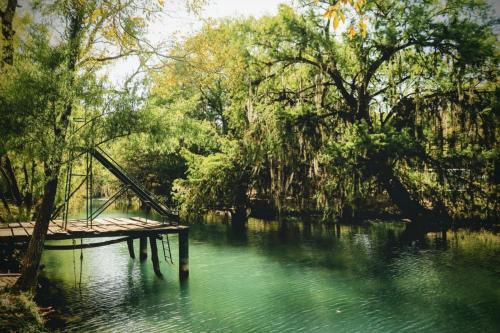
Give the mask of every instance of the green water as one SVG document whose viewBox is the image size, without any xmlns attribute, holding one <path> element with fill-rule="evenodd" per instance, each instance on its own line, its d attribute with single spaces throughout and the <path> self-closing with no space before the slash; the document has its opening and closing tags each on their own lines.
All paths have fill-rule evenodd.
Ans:
<svg viewBox="0 0 500 333">
<path fill-rule="evenodd" d="M 250 220 L 245 228 L 232 228 L 230 224 L 208 222 L 190 225 L 190 276 L 188 282 L 180 283 L 178 277 L 176 236 L 170 236 L 175 264 L 161 263 L 164 280 L 155 276 L 149 259 L 144 263 L 129 258 L 125 243 L 83 251 L 81 288 L 74 286 L 80 275 L 80 251 L 48 251 L 44 252 L 45 275 L 60 287 L 59 291 L 41 298 L 71 316 L 66 330 L 82 332 L 467 332 L 500 332 L 500 237 L 489 232 L 448 232 L 444 240 L 441 234 L 428 234 L 426 238 L 418 241 L 409 241 L 402 237 L 403 226 L 399 223 L 370 223 L 360 226 L 341 226 L 340 231 L 333 226 L 299 223 L 281 223 Z"/>
</svg>

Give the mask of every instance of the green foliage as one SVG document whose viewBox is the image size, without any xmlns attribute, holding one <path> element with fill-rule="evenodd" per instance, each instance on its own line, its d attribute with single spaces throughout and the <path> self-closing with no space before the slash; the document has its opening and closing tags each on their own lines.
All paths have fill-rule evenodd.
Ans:
<svg viewBox="0 0 500 333">
<path fill-rule="evenodd" d="M 326 214 L 342 215 L 349 211 L 360 211 L 376 202 L 380 210 L 389 209 L 391 199 L 404 191 L 406 202 L 396 200 L 401 207 L 419 207 L 444 211 L 454 217 L 490 217 L 494 214 L 495 190 L 492 167 L 499 157 L 493 152 L 498 118 L 491 112 L 498 102 L 494 89 L 498 59 L 495 49 L 496 39 L 487 6 L 482 1 L 406 1 L 365 2 L 359 8 L 368 25 L 355 34 L 328 25 L 319 13 L 328 9 L 327 20 L 343 14 L 355 24 L 349 8 L 335 8 L 334 12 L 322 2 L 307 2 L 298 10 L 282 5 L 277 16 L 254 20 L 210 23 L 198 34 L 186 40 L 175 52 L 187 55 L 185 63 L 175 63 L 155 79 L 154 98 L 167 109 L 176 109 L 175 105 L 189 100 L 193 109 L 180 111 L 184 120 L 211 126 L 219 143 L 204 151 L 188 144 L 183 154 L 188 162 L 187 178 L 176 182 L 176 196 L 184 210 L 198 211 L 216 206 L 232 206 L 237 201 L 233 183 L 225 178 L 248 177 L 247 200 L 264 199 L 272 202 L 279 211 L 302 211 L 320 210 Z M 237 155 L 228 154 L 224 137 L 240 147 Z M 476 209 L 480 204 L 489 208 L 482 210 Z"/>
<path fill-rule="evenodd" d="M 178 179 L 173 183 L 174 199 L 180 204 L 181 210 L 181 214 L 185 216 L 199 216 L 208 209 L 214 210 L 221 209 L 231 209 L 236 205 L 242 203 L 238 201 L 241 195 L 241 187 L 244 186 L 245 178 L 245 171 L 239 161 L 237 149 L 231 149 L 222 153 L 215 153 L 207 156 L 197 155 L 185 150 L 181 154 L 187 159 L 188 173 L 186 179 Z M 229 142 L 227 146 L 232 146 Z"/>
</svg>

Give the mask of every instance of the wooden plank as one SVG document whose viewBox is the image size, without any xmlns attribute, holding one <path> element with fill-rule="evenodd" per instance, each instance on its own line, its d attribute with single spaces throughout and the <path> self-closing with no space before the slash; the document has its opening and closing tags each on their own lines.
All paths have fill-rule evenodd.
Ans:
<svg viewBox="0 0 500 333">
<path fill-rule="evenodd" d="M 98 219 L 93 220 L 93 225 L 97 225 L 106 224 L 106 220 L 105 222 L 102 218 L 98 218 Z"/>
<path fill-rule="evenodd" d="M 110 217 L 112 218 L 107 218 L 107 220 L 114 221 L 114 223 L 121 224 L 123 224 L 124 223 L 121 218 L 116 218 Z"/>
<path fill-rule="evenodd" d="M 65 232 L 61 227 L 57 226 L 49 225 L 48 229 L 51 233 L 56 234 L 61 233 L 65 233 Z"/>
<path fill-rule="evenodd" d="M 63 228 L 63 224 L 59 224 L 55 223 L 52 221 L 49 225 L 49 227 L 62 229 Z"/>
<path fill-rule="evenodd" d="M 148 220 L 148 222 L 144 222 L 147 220 L 140 218 L 143 220 L 136 220 L 139 218 L 135 218 L 133 217 L 129 219 L 128 218 L 130 224 L 134 224 L 142 226 L 144 228 L 151 229 L 155 229 L 161 226 L 167 226 L 156 221 Z"/>
<path fill-rule="evenodd" d="M 67 232 L 71 233 L 78 232 L 86 232 L 93 233 L 93 230 L 89 228 L 85 227 L 75 226 L 73 225 L 69 226 L 68 224 Z"/>
<path fill-rule="evenodd" d="M 102 218 L 99 219 L 99 224 L 103 225 L 107 225 L 114 224 L 114 222 L 111 222 L 106 220 Z"/>
<path fill-rule="evenodd" d="M 128 219 L 135 221 L 136 221 L 144 224 L 149 223 L 147 222 L 151 220 L 148 220 L 147 219 L 140 217 L 131 217 Z"/>
<path fill-rule="evenodd" d="M 134 220 L 143 223 L 154 225 L 164 225 L 161 222 L 149 219 L 147 219 L 140 217 L 132 217 L 129 219 Z"/>
<path fill-rule="evenodd" d="M 92 248 L 109 245 L 129 240 L 129 237 L 125 237 L 118 239 L 114 239 L 102 242 L 95 243 L 90 243 L 71 245 L 44 245 L 44 248 L 50 250 L 70 250 L 79 249 Z"/>
<path fill-rule="evenodd" d="M 87 227 L 87 225 L 90 226 L 90 220 L 88 224 L 86 223 L 88 222 L 72 221 L 70 222 L 72 223 L 68 222 L 68 226 L 71 225 L 73 227 Z"/>
<path fill-rule="evenodd" d="M 145 226 L 156 225 L 160 225 L 162 224 L 158 222 L 153 220 L 148 220 L 144 219 L 138 220 L 140 218 L 126 217 L 124 218 L 120 218 L 121 223 L 128 224 L 138 225 Z"/>
<path fill-rule="evenodd" d="M 115 219 L 109 218 L 104 219 L 109 222 L 111 222 L 110 227 L 113 227 L 114 230 L 128 230 L 128 228 L 124 227 L 125 226 L 119 224 L 115 221 L 113 220 Z"/>
<path fill-rule="evenodd" d="M 0 286 L 1 288 L 10 286 L 14 285 L 18 278 L 19 278 L 20 274 L 0 274 Z"/>
<path fill-rule="evenodd" d="M 52 223 L 61 228 L 63 228 L 64 222 L 65 221 L 59 220 L 55 220 L 51 221 Z"/>
<path fill-rule="evenodd" d="M 28 235 L 24 228 L 21 227 L 11 228 L 13 234 L 15 237 L 22 236 L 28 236 Z"/>
<path fill-rule="evenodd" d="M 28 235 L 31 236 L 33 234 L 34 228 L 30 227 L 25 227 L 27 228 L 24 228 Z"/>
<path fill-rule="evenodd" d="M 103 232 L 111 231 L 112 229 L 108 228 L 111 226 L 112 227 L 111 225 L 101 224 L 97 225 L 94 225 L 93 228 L 97 228 L 103 230 Z"/>
<path fill-rule="evenodd" d="M 92 228 L 92 229 L 97 231 L 98 232 L 108 232 L 108 229 L 102 226 L 96 225 L 95 224 Z"/>
<path fill-rule="evenodd" d="M 0 237 L 11 237 L 13 236 L 12 229 L 10 228 L 6 228 L 8 229 L 0 229 Z"/>
<path fill-rule="evenodd" d="M 60 229 L 58 230 L 54 232 L 53 231 L 53 235 L 57 236 L 68 235 L 68 232 L 66 230 Z"/>
<path fill-rule="evenodd" d="M 121 225 L 125 224 L 129 224 L 131 223 L 127 220 L 128 219 L 123 217 L 119 218 L 117 217 L 113 217 L 108 220 L 111 220 L 116 221 L 114 222 Z"/>
<path fill-rule="evenodd" d="M 10 228 L 21 227 L 20 223 L 15 222 L 13 223 L 8 223 L 8 225 Z"/>
<path fill-rule="evenodd" d="M 145 230 L 144 226 L 142 226 L 138 224 L 129 224 L 125 225 L 131 230 Z"/>
<path fill-rule="evenodd" d="M 118 225 L 110 225 L 109 224 L 108 229 L 111 229 L 113 231 L 127 231 L 131 229 L 126 228 L 126 227 Z"/>
<path fill-rule="evenodd" d="M 149 226 L 147 224 L 140 222 L 128 219 L 126 220 L 127 224 L 128 225 L 132 226 L 136 226 L 140 228 L 148 228 Z"/>
<path fill-rule="evenodd" d="M 128 223 L 127 222 L 120 219 L 113 218 L 114 221 L 116 221 L 116 225 L 120 225 L 119 226 L 129 230 L 136 230 L 141 228 L 135 225 L 132 225 Z"/>
<path fill-rule="evenodd" d="M 20 223 L 22 227 L 31 227 L 31 223 L 33 222 L 22 222 Z"/>
</svg>

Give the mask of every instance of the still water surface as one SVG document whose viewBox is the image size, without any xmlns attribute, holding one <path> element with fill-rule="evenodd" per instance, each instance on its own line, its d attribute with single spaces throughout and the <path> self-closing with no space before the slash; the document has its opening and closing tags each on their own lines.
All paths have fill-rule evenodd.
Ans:
<svg viewBox="0 0 500 333">
<path fill-rule="evenodd" d="M 177 261 L 177 236 L 170 236 L 175 265 L 161 261 L 163 280 L 154 275 L 150 260 L 142 263 L 129 258 L 126 244 L 122 243 L 83 251 L 81 288 L 74 285 L 80 278 L 80 251 L 44 251 L 45 276 L 61 287 L 58 292 L 43 296 L 44 300 L 72 316 L 66 330 L 78 332 L 464 332 L 500 332 L 500 236 L 487 232 L 448 232 L 444 241 L 441 234 L 429 234 L 421 241 L 406 241 L 402 235 L 404 228 L 401 223 L 373 222 L 358 226 L 329 226 L 321 224 L 267 222 L 251 219 L 245 228 L 232 228 L 230 224 L 207 222 L 190 225 L 190 277 L 187 283 L 179 283 Z M 113 211 L 108 216 L 126 216 L 123 212 Z"/>
</svg>

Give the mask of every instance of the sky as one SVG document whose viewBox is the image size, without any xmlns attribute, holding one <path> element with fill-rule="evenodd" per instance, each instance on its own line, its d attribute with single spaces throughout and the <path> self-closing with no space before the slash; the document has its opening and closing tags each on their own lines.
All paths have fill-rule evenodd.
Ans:
<svg viewBox="0 0 500 333">
<path fill-rule="evenodd" d="M 270 14 L 276 14 L 280 3 L 286 2 L 286 0 L 206 0 L 207 4 L 203 6 L 202 10 L 198 15 L 186 12 L 185 0 L 167 0 L 165 3 L 166 16 L 151 26 L 150 31 L 153 35 L 168 35 L 173 32 L 178 31 L 185 33 L 193 32 L 200 28 L 204 21 L 211 18 L 215 19 L 225 17 L 243 17 L 251 16 L 258 17 Z M 149 36 L 154 38 L 156 36 Z"/>
<path fill-rule="evenodd" d="M 150 41 L 154 43 L 165 42 L 171 41 L 175 38 L 181 38 L 195 32 L 200 29 L 203 24 L 204 20 L 221 18 L 226 17 L 246 17 L 251 16 L 258 17 L 276 14 L 280 3 L 290 3 L 290 1 L 284 0 L 208 0 L 208 3 L 204 5 L 202 11 L 197 14 L 187 12 L 184 0 L 165 0 L 166 14 L 155 22 L 149 27 L 147 36 Z M 116 63 L 111 67 L 106 70 L 107 74 L 112 82 L 117 85 L 124 81 L 127 76 L 134 72 L 137 65 L 137 61 L 133 59 L 129 59 Z"/>
</svg>

